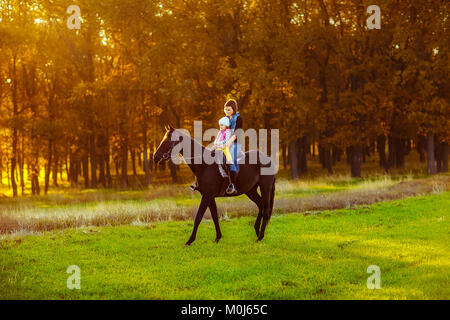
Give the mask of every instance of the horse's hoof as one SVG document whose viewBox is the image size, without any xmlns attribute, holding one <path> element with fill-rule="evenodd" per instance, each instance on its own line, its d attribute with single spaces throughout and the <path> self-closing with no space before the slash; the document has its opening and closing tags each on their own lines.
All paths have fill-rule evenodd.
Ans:
<svg viewBox="0 0 450 320">
<path fill-rule="evenodd" d="M 185 245 L 185 247 L 188 247 L 192 244 L 188 242 L 187 242 Z"/>
<path fill-rule="evenodd" d="M 214 242 L 217 243 L 219 242 L 221 238 L 216 238 Z"/>
</svg>

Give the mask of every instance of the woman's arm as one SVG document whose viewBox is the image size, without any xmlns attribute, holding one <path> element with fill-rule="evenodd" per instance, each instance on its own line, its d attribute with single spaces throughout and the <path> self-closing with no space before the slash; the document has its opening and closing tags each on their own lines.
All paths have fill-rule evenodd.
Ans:
<svg viewBox="0 0 450 320">
<path fill-rule="evenodd" d="M 235 132 L 238 129 L 242 129 L 242 117 L 239 115 L 236 120 Z"/>
<path fill-rule="evenodd" d="M 235 131 L 239 129 L 242 129 L 242 119 L 240 115 L 239 115 L 236 120 L 236 124 L 234 132 Z M 231 146 L 231 145 L 237 138 L 235 134 L 233 134 L 233 135 L 229 140 L 227 143 L 227 146 Z"/>
<path fill-rule="evenodd" d="M 228 147 L 232 145 L 231 144 L 238 138 L 234 135 L 232 136 L 231 137 L 226 143 L 226 147 L 227 145 Z"/>
</svg>

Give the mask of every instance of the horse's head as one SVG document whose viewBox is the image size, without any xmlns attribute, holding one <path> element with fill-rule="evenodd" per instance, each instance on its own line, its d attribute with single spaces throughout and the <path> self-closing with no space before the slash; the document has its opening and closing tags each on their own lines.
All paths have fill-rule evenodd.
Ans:
<svg viewBox="0 0 450 320">
<path fill-rule="evenodd" d="M 166 132 L 157 150 L 154 155 L 154 159 L 155 163 L 158 163 L 162 161 L 166 161 L 170 159 L 172 150 L 180 141 L 173 141 L 172 138 L 172 134 L 174 133 L 175 129 L 171 126 L 170 125 L 165 127 Z"/>
</svg>

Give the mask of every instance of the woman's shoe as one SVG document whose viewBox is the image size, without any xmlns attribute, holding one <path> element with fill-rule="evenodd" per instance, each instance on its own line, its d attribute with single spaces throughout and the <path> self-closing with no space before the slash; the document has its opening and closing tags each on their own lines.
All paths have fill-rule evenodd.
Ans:
<svg viewBox="0 0 450 320">
<path fill-rule="evenodd" d="M 230 171 L 230 183 L 227 189 L 226 188 L 226 193 L 229 194 L 233 194 L 237 193 L 237 189 L 235 187 L 237 172 L 233 171 Z"/>
</svg>

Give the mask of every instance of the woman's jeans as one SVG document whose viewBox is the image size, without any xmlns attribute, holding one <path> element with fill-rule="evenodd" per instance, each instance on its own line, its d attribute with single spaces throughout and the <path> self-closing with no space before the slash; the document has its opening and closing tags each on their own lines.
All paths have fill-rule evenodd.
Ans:
<svg viewBox="0 0 450 320">
<path fill-rule="evenodd" d="M 230 171 L 237 172 L 239 171 L 239 167 L 237 159 L 241 145 L 237 143 L 232 143 L 232 144 L 230 147 L 230 152 L 232 156 L 233 160 L 233 164 L 230 165 L 229 168 Z"/>
</svg>

